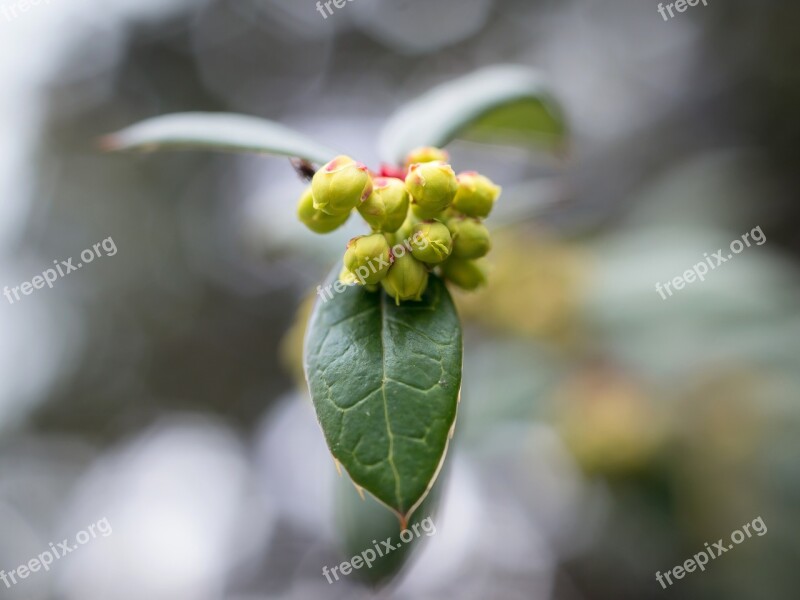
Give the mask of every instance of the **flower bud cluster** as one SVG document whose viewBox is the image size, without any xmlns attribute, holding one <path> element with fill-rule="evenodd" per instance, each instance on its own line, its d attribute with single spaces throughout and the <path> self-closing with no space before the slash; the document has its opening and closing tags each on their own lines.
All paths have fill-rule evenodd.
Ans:
<svg viewBox="0 0 800 600">
<path fill-rule="evenodd" d="M 449 158 L 445 151 L 437 148 L 420 148 L 410 153 L 403 168 L 392 169 L 392 174 L 405 173 L 405 178 L 373 175 L 364 165 L 346 156 L 337 157 L 316 172 L 309 187 L 300 198 L 297 211 L 300 221 L 315 233 L 328 233 L 342 226 L 356 209 L 371 228 L 373 233 L 351 239 L 346 248 L 340 280 L 349 284 L 359 284 L 373 289 L 379 284 L 396 302 L 421 299 L 427 285 L 430 271 L 434 271 L 457 286 L 471 291 L 486 283 L 486 269 L 482 258 L 491 250 L 491 239 L 483 221 L 490 213 L 502 190 L 485 176 L 473 171 L 456 174 L 448 162 Z"/>
</svg>

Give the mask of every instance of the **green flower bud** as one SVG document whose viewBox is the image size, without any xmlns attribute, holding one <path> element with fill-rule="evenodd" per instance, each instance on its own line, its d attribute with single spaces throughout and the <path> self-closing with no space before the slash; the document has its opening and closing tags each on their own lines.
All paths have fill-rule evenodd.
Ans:
<svg viewBox="0 0 800 600">
<path fill-rule="evenodd" d="M 338 278 L 341 283 L 347 286 L 350 286 L 359 284 L 359 281 L 356 275 L 347 270 L 347 268 L 343 266 L 341 270 Z M 370 285 L 366 283 L 363 287 L 370 292 L 374 292 L 381 288 L 379 284 Z"/>
<path fill-rule="evenodd" d="M 394 178 L 381 177 L 373 180 L 373 191 L 369 198 L 358 206 L 358 211 L 371 227 L 376 231 L 393 232 L 400 228 L 407 216 L 409 203 L 409 195 L 402 180 Z"/>
<path fill-rule="evenodd" d="M 313 197 L 310 185 L 300 198 L 297 208 L 297 214 L 300 221 L 304 224 L 312 231 L 316 233 L 322 234 L 331 232 L 343 225 L 350 217 L 350 212 L 335 216 L 327 214 L 314 208 L 313 203 Z"/>
<path fill-rule="evenodd" d="M 385 277 L 392 263 L 392 256 L 388 242 L 382 234 L 377 233 L 369 235 L 357 237 L 350 240 L 344 255 L 344 265 L 349 272 L 353 274 L 361 285 L 378 283 Z"/>
<path fill-rule="evenodd" d="M 346 156 L 339 156 L 317 171 L 312 180 L 313 204 L 314 208 L 330 215 L 340 215 L 348 213 L 360 203 L 368 198 L 372 192 L 372 180 L 367 167 Z"/>
<path fill-rule="evenodd" d="M 355 275 L 348 270 L 344 265 L 341 270 L 338 278 L 340 282 L 348 286 L 357 284 L 358 280 Z"/>
<path fill-rule="evenodd" d="M 465 290 L 472 291 L 487 284 L 487 268 L 484 260 L 468 260 L 455 258 L 451 258 L 440 265 L 441 271 L 443 276 L 457 286 Z"/>
<path fill-rule="evenodd" d="M 440 221 L 446 223 L 452 219 L 459 218 L 463 218 L 465 215 L 459 212 L 451 205 L 451 206 L 444 210 L 436 219 Z"/>
<path fill-rule="evenodd" d="M 427 286 L 428 280 L 428 271 L 424 264 L 415 259 L 412 255 L 405 253 L 396 258 L 386 277 L 381 282 L 384 289 L 389 296 L 393 297 L 399 306 L 400 301 L 411 300 L 420 300 Z"/>
<path fill-rule="evenodd" d="M 416 259 L 429 264 L 437 264 L 445 260 L 450 254 L 453 246 L 450 232 L 447 226 L 437 221 L 430 221 L 417 224 L 414 228 L 411 238 L 411 250 L 413 255 Z"/>
<path fill-rule="evenodd" d="M 493 183 L 490 179 L 473 171 L 458 174 L 458 189 L 452 207 L 456 210 L 466 215 L 478 218 L 484 218 L 488 216 L 501 192 L 501 188 Z"/>
<path fill-rule="evenodd" d="M 411 166 L 405 180 L 406 186 L 412 198 L 412 208 L 415 215 L 421 219 L 432 219 L 451 204 L 457 191 L 458 185 L 455 174 L 451 166 L 439 161 L 426 163 L 419 163 Z"/>
<path fill-rule="evenodd" d="M 475 259 L 485 256 L 491 248 L 491 241 L 489 231 L 479 220 L 466 217 L 461 217 L 448 220 L 447 225 L 453 239 L 453 246 L 452 255 L 455 258 L 466 259 Z"/>
<path fill-rule="evenodd" d="M 413 150 L 407 155 L 405 162 L 406 167 L 409 167 L 414 164 L 438 161 L 445 163 L 449 163 L 449 155 L 445 150 L 434 147 L 426 146 L 428 147 L 420 147 Z"/>
</svg>

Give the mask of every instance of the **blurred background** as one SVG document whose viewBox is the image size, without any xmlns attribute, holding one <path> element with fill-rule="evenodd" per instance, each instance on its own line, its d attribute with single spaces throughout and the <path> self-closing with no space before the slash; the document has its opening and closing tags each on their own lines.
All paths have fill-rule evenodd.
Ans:
<svg viewBox="0 0 800 600">
<path fill-rule="evenodd" d="M 311 0 L 54 0 L 11 12 L 14 0 L 0 0 L 0 286 L 13 286 L 111 236 L 119 251 L 15 303 L 0 300 L 0 568 L 8 571 L 105 517 L 113 531 L 9 589 L 0 583 L 0 597 L 13 599 L 166 600 L 359 598 L 640 599 L 669 597 L 713 599 L 796 598 L 800 552 L 800 359 L 798 184 L 800 7 L 792 2 L 710 1 L 664 22 L 654 0 L 354 0 L 324 20 Z M 353 543 L 385 515 L 335 472 L 298 370 L 307 299 L 350 237 L 364 228 L 354 220 L 330 237 L 314 237 L 294 218 L 295 202 L 304 186 L 284 159 L 199 152 L 103 156 L 95 138 L 146 117 L 186 110 L 234 111 L 275 119 L 377 168 L 377 131 L 394 110 L 438 83 L 502 62 L 537 67 L 549 78 L 568 115 L 572 136 L 568 157 L 551 157 L 534 149 L 459 142 L 450 148 L 456 170 L 480 169 L 507 190 L 489 221 L 496 240 L 489 289 L 456 298 L 465 324 L 465 371 L 458 427 L 439 488 L 435 535 L 420 539 L 401 571 L 377 588 L 351 576 L 330 586 L 320 572 L 366 547 Z M 654 578 L 760 516 L 769 529 L 663 591 Z M 758 226 L 767 238 L 665 301 L 654 289 Z"/>
</svg>

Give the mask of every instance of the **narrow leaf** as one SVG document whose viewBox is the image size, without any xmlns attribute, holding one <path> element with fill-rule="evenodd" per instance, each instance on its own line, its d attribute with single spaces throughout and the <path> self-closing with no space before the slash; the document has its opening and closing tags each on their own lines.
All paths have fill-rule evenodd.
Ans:
<svg viewBox="0 0 800 600">
<path fill-rule="evenodd" d="M 523 143 L 543 144 L 555 150 L 560 147 L 566 135 L 566 125 L 561 108 L 550 92 L 549 87 L 540 73 L 529 68 L 517 66 L 494 66 L 438 86 L 401 108 L 389 119 L 382 132 L 379 143 L 382 159 L 399 164 L 411 150 L 421 146 L 443 147 L 456 138 L 466 138 L 481 141 L 503 141 L 514 144 Z"/>
<path fill-rule="evenodd" d="M 120 131 L 101 138 L 100 144 L 103 149 L 111 151 L 136 150 L 204 149 L 221 151 L 261 153 L 300 158 L 323 165 L 338 154 L 299 133 L 280 124 L 268 120 L 250 116 L 226 113 L 205 113 L 197 112 L 164 115 L 142 121 Z"/>
<path fill-rule="evenodd" d="M 398 306 L 383 292 L 369 292 L 360 287 L 351 287 L 327 300 L 318 299 L 306 336 L 304 358 L 306 376 L 318 419 L 332 454 L 347 471 L 352 480 L 397 514 L 403 526 L 428 493 L 439 473 L 455 421 L 461 382 L 462 356 L 462 337 L 460 323 L 448 291 L 440 279 L 433 275 L 421 302 L 407 302 Z M 336 268 L 328 281 L 333 281 L 338 273 Z"/>
</svg>

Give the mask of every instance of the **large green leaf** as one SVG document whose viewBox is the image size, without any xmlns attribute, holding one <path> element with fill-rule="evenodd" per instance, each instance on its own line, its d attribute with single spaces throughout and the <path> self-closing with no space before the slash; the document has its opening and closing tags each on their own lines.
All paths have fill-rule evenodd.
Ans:
<svg viewBox="0 0 800 600">
<path fill-rule="evenodd" d="M 560 150 L 565 141 L 567 129 L 562 109 L 551 93 L 548 85 L 538 71 L 520 66 L 497 66 L 487 68 L 436 87 L 398 110 L 385 125 L 380 137 L 380 150 L 383 160 L 399 164 L 411 150 L 421 146 L 443 147 L 456 138 L 497 142 L 539 144 L 554 150 Z"/>
<path fill-rule="evenodd" d="M 319 421 L 331 452 L 346 470 L 353 481 L 395 512 L 403 525 L 432 488 L 444 458 L 455 421 L 461 382 L 462 358 L 462 337 L 460 323 L 448 291 L 440 279 L 432 275 L 421 302 L 407 302 L 397 306 L 383 291 L 369 292 L 360 287 L 351 287 L 327 300 L 318 299 L 306 334 L 304 358 L 306 376 Z M 328 282 L 335 280 L 338 269 L 331 274 Z"/>
<path fill-rule="evenodd" d="M 300 158 L 323 165 L 338 154 L 293 130 L 275 122 L 250 116 L 226 113 L 208 113 L 196 112 L 164 115 L 145 120 L 101 139 L 101 147 L 111 151 L 130 150 L 206 149 L 224 151 L 262 153 Z"/>
</svg>

